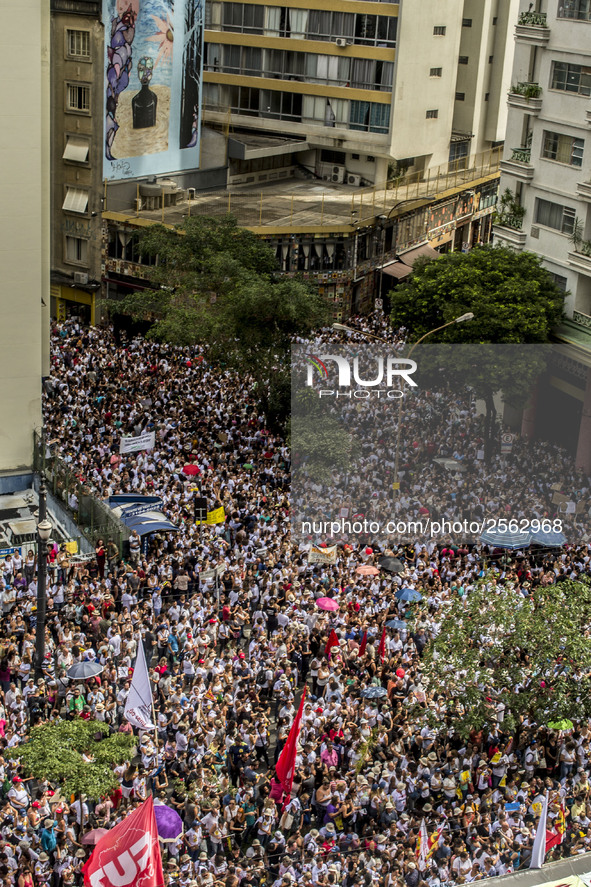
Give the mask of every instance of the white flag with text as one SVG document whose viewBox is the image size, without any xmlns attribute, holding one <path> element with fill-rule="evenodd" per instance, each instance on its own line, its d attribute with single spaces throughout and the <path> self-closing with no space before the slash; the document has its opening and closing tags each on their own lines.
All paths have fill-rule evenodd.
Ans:
<svg viewBox="0 0 591 887">
<path fill-rule="evenodd" d="M 138 652 L 129 692 L 127 697 L 124 714 L 129 723 L 143 730 L 154 730 L 155 726 L 152 722 L 152 696 L 148 671 L 143 644 L 140 636 L 138 643 Z"/>
</svg>

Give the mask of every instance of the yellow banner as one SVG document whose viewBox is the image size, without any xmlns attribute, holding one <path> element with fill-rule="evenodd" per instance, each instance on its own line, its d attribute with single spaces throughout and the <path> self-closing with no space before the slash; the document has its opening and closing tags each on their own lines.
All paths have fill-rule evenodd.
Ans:
<svg viewBox="0 0 591 887">
<path fill-rule="evenodd" d="M 207 525 L 214 525 L 224 523 L 226 518 L 225 514 L 225 510 L 223 506 L 212 511 L 207 513 L 207 517 L 206 521 L 196 521 L 197 524 L 204 523 Z"/>
</svg>

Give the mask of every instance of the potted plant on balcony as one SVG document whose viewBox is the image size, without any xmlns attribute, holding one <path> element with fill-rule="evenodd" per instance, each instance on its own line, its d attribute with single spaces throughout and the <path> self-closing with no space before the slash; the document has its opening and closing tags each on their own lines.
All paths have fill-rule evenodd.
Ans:
<svg viewBox="0 0 591 887">
<path fill-rule="evenodd" d="M 515 195 L 508 187 L 500 197 L 494 219 L 495 224 L 510 228 L 517 230 L 521 230 L 524 216 L 526 211 L 524 207 L 519 204 Z"/>
</svg>

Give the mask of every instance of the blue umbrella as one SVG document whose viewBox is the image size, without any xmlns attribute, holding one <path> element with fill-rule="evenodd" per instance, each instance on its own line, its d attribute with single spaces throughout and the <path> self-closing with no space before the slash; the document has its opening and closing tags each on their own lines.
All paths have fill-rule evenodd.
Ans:
<svg viewBox="0 0 591 887">
<path fill-rule="evenodd" d="M 510 532 L 502 532 L 496 530 L 485 532 L 480 538 L 480 542 L 497 548 L 508 549 L 518 549 L 528 547 L 531 541 L 532 534 L 528 533 Z"/>
<path fill-rule="evenodd" d="M 407 623 L 403 620 L 397 619 L 391 619 L 385 624 L 389 628 L 398 629 L 402 629 L 407 627 Z"/>
<path fill-rule="evenodd" d="M 565 544 L 567 540 L 563 533 L 555 531 L 547 531 L 539 530 L 539 531 L 532 533 L 532 541 L 540 545 L 547 547 L 559 547 Z"/>
<path fill-rule="evenodd" d="M 386 688 L 379 686 L 373 686 L 363 690 L 361 695 L 365 698 L 370 699 L 374 699 L 382 697 L 388 694 Z"/>
<path fill-rule="evenodd" d="M 404 588 L 397 591 L 395 595 L 398 601 L 410 602 L 414 603 L 422 600 L 422 596 L 419 592 L 414 589 L 410 588 Z"/>
</svg>

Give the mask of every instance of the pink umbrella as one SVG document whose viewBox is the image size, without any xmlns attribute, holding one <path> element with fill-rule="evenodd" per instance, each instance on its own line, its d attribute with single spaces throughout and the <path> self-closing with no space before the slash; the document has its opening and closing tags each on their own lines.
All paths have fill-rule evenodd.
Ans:
<svg viewBox="0 0 591 887">
<path fill-rule="evenodd" d="M 323 597 L 316 600 L 316 604 L 319 609 L 327 611 L 337 611 L 339 608 L 339 604 L 334 599 L 327 597 Z"/>
<path fill-rule="evenodd" d="M 361 565 L 356 569 L 356 573 L 360 575 L 370 576 L 372 575 L 376 575 L 380 572 L 376 567 L 369 565 Z"/>
<path fill-rule="evenodd" d="M 85 845 L 93 845 L 97 843 L 103 837 L 108 834 L 108 830 L 104 828 L 97 828 L 86 833 L 82 838 L 81 843 Z"/>
</svg>

